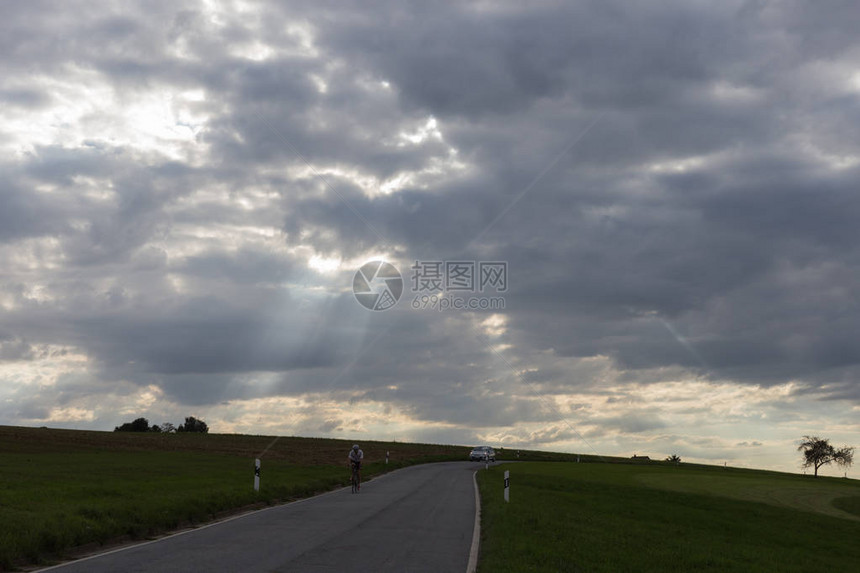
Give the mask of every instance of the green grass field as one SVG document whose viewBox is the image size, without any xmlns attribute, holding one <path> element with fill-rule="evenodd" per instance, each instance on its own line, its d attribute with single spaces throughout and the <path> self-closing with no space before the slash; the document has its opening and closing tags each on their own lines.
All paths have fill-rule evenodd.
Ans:
<svg viewBox="0 0 860 573">
<path fill-rule="evenodd" d="M 584 463 L 523 463 L 500 465 L 477 474 L 482 496 L 482 524 L 480 572 L 623 572 L 708 571 L 851 572 L 860 570 L 860 485 L 858 481 L 702 466 L 640 465 Z M 511 502 L 503 502 L 503 470 L 511 471 Z"/>
<path fill-rule="evenodd" d="M 148 538 L 176 529 L 204 522 L 242 510 L 287 501 L 347 485 L 349 477 L 346 461 L 350 441 L 301 438 L 280 438 L 273 443 L 273 437 L 206 434 L 143 434 L 0 427 L 0 571 L 51 560 L 88 550 L 94 551 L 117 542 Z M 370 442 L 362 444 L 367 461 L 362 473 L 366 480 L 383 472 L 419 462 L 466 458 L 468 447 Z M 270 449 L 262 456 L 261 491 L 253 491 L 253 460 L 269 445 Z M 384 464 L 386 450 L 391 453 L 390 464 Z"/>
</svg>

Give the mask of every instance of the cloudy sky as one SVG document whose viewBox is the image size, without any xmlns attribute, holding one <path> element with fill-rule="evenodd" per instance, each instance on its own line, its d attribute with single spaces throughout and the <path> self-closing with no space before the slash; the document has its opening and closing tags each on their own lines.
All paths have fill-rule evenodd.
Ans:
<svg viewBox="0 0 860 573">
<path fill-rule="evenodd" d="M 141 415 L 159 423 L 196 415 L 215 431 L 497 445 L 613 455 L 680 455 L 689 461 L 800 471 L 796 442 L 805 433 L 860 447 L 860 131 L 860 14 L 851 1 L 453 2 L 9 2 L 0 13 L 0 424 L 107 430 Z M 414 282 L 432 262 L 505 262 L 507 288 L 420 290 Z M 364 309 L 352 292 L 357 269 L 370 260 L 388 260 L 403 276 L 403 292 L 396 306 L 380 312 Z M 440 310 L 438 301 L 464 296 L 494 302 L 493 310 Z M 370 291 L 379 294 L 394 283 L 374 280 Z"/>
</svg>

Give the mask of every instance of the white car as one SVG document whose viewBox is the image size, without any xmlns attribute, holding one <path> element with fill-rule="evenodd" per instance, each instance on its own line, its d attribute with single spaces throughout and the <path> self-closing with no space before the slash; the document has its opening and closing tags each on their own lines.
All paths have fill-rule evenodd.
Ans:
<svg viewBox="0 0 860 573">
<path fill-rule="evenodd" d="M 469 457 L 471 461 L 483 461 L 487 460 L 495 462 L 495 452 L 492 447 L 486 446 L 479 446 L 474 448 L 471 452 Z"/>
</svg>

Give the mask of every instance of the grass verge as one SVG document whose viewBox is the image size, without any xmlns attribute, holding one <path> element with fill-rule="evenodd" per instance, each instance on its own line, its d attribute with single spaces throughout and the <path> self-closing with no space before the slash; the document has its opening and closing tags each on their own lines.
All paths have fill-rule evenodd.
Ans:
<svg viewBox="0 0 860 573">
<path fill-rule="evenodd" d="M 860 491 L 857 482 L 750 471 L 729 473 L 721 468 L 559 463 L 525 463 L 497 466 L 477 474 L 482 498 L 482 529 L 479 571 L 508 572 L 550 571 L 555 572 L 778 571 L 783 572 L 856 571 L 860 556 L 860 522 L 815 511 L 821 504 L 807 502 L 819 485 L 825 498 L 832 499 L 831 488 L 840 488 L 844 495 L 833 502 L 849 513 L 855 509 Z M 803 490 L 805 495 L 776 495 L 776 502 L 747 501 L 728 494 L 751 488 L 756 491 Z M 511 502 L 502 501 L 503 471 L 511 471 Z M 685 492 L 665 486 L 681 482 L 688 485 Z M 799 499 L 797 506 L 790 506 L 790 499 Z"/>
</svg>

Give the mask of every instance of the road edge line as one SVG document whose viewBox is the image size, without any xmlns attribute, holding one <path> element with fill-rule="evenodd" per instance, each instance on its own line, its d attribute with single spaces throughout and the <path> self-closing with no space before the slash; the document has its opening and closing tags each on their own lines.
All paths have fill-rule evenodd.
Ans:
<svg viewBox="0 0 860 573">
<path fill-rule="evenodd" d="M 481 507 L 480 494 L 476 478 L 478 471 L 473 472 L 473 480 L 475 495 L 475 517 L 472 540 L 469 559 L 467 567 L 466 573 L 475 573 L 477 565 L 480 541 L 480 526 L 481 516 L 480 511 Z"/>
<path fill-rule="evenodd" d="M 284 503 L 245 512 L 222 519 L 168 534 L 158 538 L 134 543 L 110 550 L 90 555 L 31 571 L 31 573 L 39 573 L 61 568 L 66 566 L 133 549 L 160 542 L 172 538 L 200 531 L 232 521 L 284 507 L 291 506 L 336 493 L 348 489 L 350 485 L 322 493 L 311 497 L 303 498 Z"/>
<path fill-rule="evenodd" d="M 251 510 L 197 526 L 166 534 L 157 538 L 138 542 L 132 542 L 126 545 L 74 559 L 69 560 L 44 567 L 39 567 L 35 569 L 25 569 L 30 573 L 40 573 L 57 569 L 70 565 L 121 552 L 160 542 L 172 538 L 195 532 L 260 513 L 299 504 L 350 489 L 350 486 L 344 486 L 309 497 L 303 498 L 258 509 Z M 396 469 L 366 480 L 370 483 L 379 479 L 407 469 L 428 464 L 416 464 Z M 447 463 L 445 462 L 429 462 L 433 463 Z"/>
</svg>

